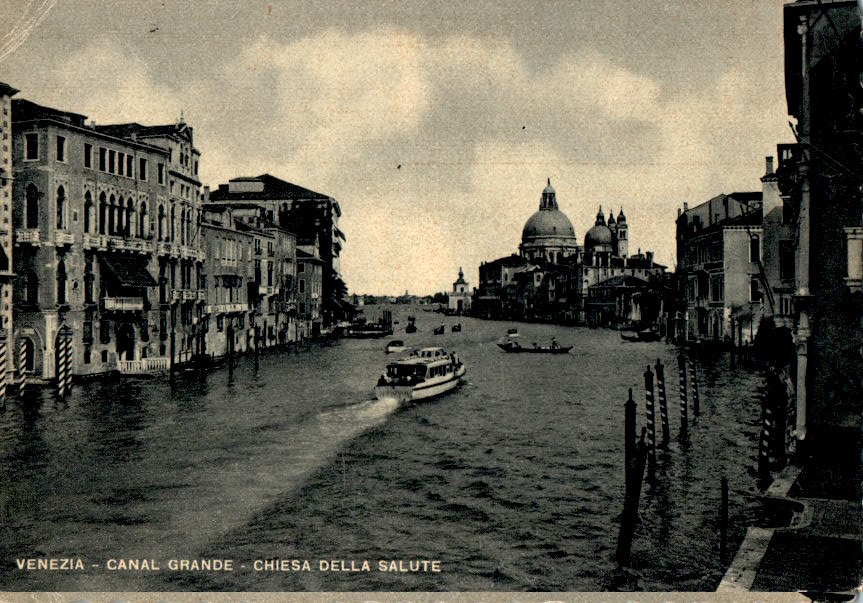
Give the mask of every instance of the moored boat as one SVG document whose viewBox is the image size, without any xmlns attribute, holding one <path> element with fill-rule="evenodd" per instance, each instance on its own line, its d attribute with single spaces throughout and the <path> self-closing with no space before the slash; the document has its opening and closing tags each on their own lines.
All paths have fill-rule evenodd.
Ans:
<svg viewBox="0 0 863 603">
<path fill-rule="evenodd" d="M 387 354 L 404 352 L 407 348 L 402 340 L 393 340 L 387 344 L 385 351 Z"/>
<path fill-rule="evenodd" d="M 658 341 L 662 338 L 657 332 L 650 330 L 637 331 L 634 335 L 627 335 L 623 333 L 623 331 L 620 332 L 621 338 L 626 341 L 633 342 L 653 342 Z"/>
<path fill-rule="evenodd" d="M 444 334 L 446 329 L 444 324 L 441 324 L 440 327 L 436 327 L 433 331 L 434 335 L 437 335 Z"/>
<path fill-rule="evenodd" d="M 450 391 L 458 386 L 467 369 L 455 353 L 448 353 L 437 346 L 422 349 L 408 357 L 386 365 L 386 371 L 380 378 L 375 389 L 377 399 L 394 398 L 400 402 L 430 398 Z"/>
<path fill-rule="evenodd" d="M 451 327 L 451 332 L 455 333 L 456 332 L 461 332 L 462 328 L 461 323 L 457 323 Z"/>
</svg>

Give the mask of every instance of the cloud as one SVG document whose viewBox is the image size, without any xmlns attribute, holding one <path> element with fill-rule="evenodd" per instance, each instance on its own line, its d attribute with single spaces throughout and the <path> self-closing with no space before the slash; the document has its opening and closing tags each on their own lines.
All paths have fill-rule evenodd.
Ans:
<svg viewBox="0 0 863 603">
<path fill-rule="evenodd" d="M 108 38 L 102 37 L 76 52 L 57 61 L 50 70 L 49 78 L 52 83 L 41 102 L 88 115 L 91 119 L 101 123 L 133 121 L 144 123 L 170 123 L 177 120 L 183 107 L 183 97 L 180 92 L 159 82 L 157 73 L 153 72 L 152 68 L 126 48 L 118 45 Z"/>
<path fill-rule="evenodd" d="M 205 78 L 188 65 L 186 77 L 162 78 L 169 65 L 146 63 L 129 47 L 103 37 L 62 59 L 48 76 L 54 85 L 41 101 L 84 113 L 101 122 L 133 120 L 145 123 L 173 122 L 183 107 L 202 153 L 201 177 L 212 186 L 238 175 L 269 173 L 337 197 L 344 211 L 342 226 L 348 237 L 341 264 L 351 290 L 366 292 L 427 292 L 449 288 L 461 264 L 474 284 L 478 263 L 516 251 L 523 224 L 537 208 L 546 177 L 552 178 L 561 208 L 573 222 L 578 238 L 591 226 L 600 203 L 606 212 L 623 205 L 631 228 L 631 248 L 653 249 L 662 262 L 673 261 L 675 209 L 685 201 L 696 204 L 718 193 L 759 188 L 764 154 L 770 152 L 786 121 L 781 91 L 766 85 L 762 77 L 733 64 L 712 82 L 686 90 L 666 88 L 662 81 L 627 68 L 595 49 L 569 51 L 539 64 L 527 63 L 509 40 L 461 34 L 425 36 L 406 30 L 382 28 L 356 33 L 328 29 L 289 39 L 261 36 L 222 64 L 211 65 Z"/>
</svg>

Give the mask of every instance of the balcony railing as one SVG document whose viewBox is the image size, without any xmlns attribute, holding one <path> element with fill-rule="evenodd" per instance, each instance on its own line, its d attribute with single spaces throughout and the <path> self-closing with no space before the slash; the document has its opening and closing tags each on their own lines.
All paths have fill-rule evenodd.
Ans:
<svg viewBox="0 0 863 603">
<path fill-rule="evenodd" d="M 207 305 L 205 309 L 208 314 L 222 314 L 244 312 L 248 311 L 249 307 L 247 303 L 228 303 L 224 304 L 219 304 Z"/>
<path fill-rule="evenodd" d="M 106 297 L 102 299 L 103 307 L 106 311 L 143 311 L 144 307 L 144 302 L 142 297 Z"/>
<path fill-rule="evenodd" d="M 128 251 L 148 253 L 153 252 L 153 246 L 152 242 L 135 238 L 127 238 L 116 236 L 109 236 L 107 242 L 107 247 L 123 251 Z"/>
<path fill-rule="evenodd" d="M 104 250 L 109 249 L 123 251 L 145 253 L 152 253 L 154 249 L 153 243 L 149 240 L 138 238 L 128 238 L 114 235 L 90 234 L 83 234 L 83 245 L 85 249 L 100 249 Z"/>
<path fill-rule="evenodd" d="M 36 245 L 40 245 L 40 233 L 38 229 L 25 229 L 16 231 L 16 242 L 20 243 Z"/>
<path fill-rule="evenodd" d="M 193 290 L 183 290 L 183 300 L 186 301 L 192 301 L 196 300 L 197 296 L 197 291 Z"/>
<path fill-rule="evenodd" d="M 74 236 L 72 233 L 61 231 L 55 231 L 55 243 L 57 246 L 72 245 L 74 242 Z"/>
<path fill-rule="evenodd" d="M 170 362 L 169 358 L 147 358 L 138 360 L 118 360 L 117 365 L 118 370 L 124 374 L 142 374 L 168 370 L 170 367 Z"/>
<path fill-rule="evenodd" d="M 83 245 L 85 249 L 96 248 L 107 248 L 107 241 L 108 237 L 106 235 L 88 234 L 85 233 L 83 236 Z"/>
</svg>

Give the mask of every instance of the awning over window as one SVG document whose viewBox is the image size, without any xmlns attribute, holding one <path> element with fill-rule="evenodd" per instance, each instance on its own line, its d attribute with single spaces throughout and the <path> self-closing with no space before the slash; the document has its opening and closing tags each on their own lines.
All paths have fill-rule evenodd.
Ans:
<svg viewBox="0 0 863 603">
<path fill-rule="evenodd" d="M 147 269 L 147 260 L 144 258 L 118 255 L 114 254 L 102 254 L 100 257 L 103 264 L 113 276 L 121 286 L 138 288 L 147 287 L 154 287 L 158 284 Z"/>
</svg>

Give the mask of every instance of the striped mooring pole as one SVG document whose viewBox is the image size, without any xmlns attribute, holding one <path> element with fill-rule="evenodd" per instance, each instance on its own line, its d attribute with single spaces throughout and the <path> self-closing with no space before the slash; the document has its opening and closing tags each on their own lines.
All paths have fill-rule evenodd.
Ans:
<svg viewBox="0 0 863 603">
<path fill-rule="evenodd" d="M 20 378 L 19 385 L 19 396 L 23 396 L 25 392 L 27 385 L 26 365 L 27 359 L 27 350 L 26 341 L 22 340 L 19 346 L 19 374 Z"/>
<path fill-rule="evenodd" d="M 770 446 L 774 425 L 773 412 L 769 401 L 765 399 L 762 409 L 762 415 L 763 421 L 759 441 L 758 473 L 761 480 L 767 480 L 770 475 Z"/>
<path fill-rule="evenodd" d="M 688 368 L 692 385 L 692 397 L 693 413 L 696 417 L 699 413 L 699 396 L 697 375 L 693 358 L 691 355 L 688 359 Z"/>
<path fill-rule="evenodd" d="M 68 370 L 64 332 L 62 328 L 58 334 L 57 345 L 58 351 L 57 381 L 58 395 L 63 398 L 66 394 L 66 374 Z"/>
<path fill-rule="evenodd" d="M 652 477 L 655 468 L 656 458 L 656 433 L 654 404 L 653 373 L 649 365 L 644 373 L 646 410 L 647 418 L 647 444 L 648 466 L 649 473 Z"/>
<path fill-rule="evenodd" d="M 660 411 L 660 417 L 662 433 L 662 445 L 667 446 L 670 438 L 670 434 L 667 399 L 665 378 L 664 371 L 664 367 L 658 357 L 655 366 L 656 375 L 657 393 Z"/>
<path fill-rule="evenodd" d="M 5 408 L 6 404 L 6 393 L 8 368 L 7 357 L 7 344 L 6 340 L 0 340 L 0 408 Z"/>
<path fill-rule="evenodd" d="M 681 434 L 685 434 L 688 427 L 688 397 L 687 368 L 684 356 L 678 356 L 679 389 L 680 409 L 680 424 Z"/>
<path fill-rule="evenodd" d="M 62 339 L 63 361 L 65 366 L 64 371 L 64 395 L 68 395 L 71 391 L 72 371 L 72 333 L 71 329 L 67 327 L 63 333 Z"/>
</svg>

